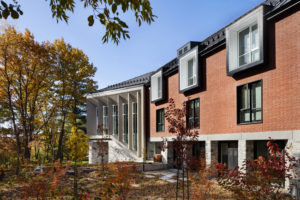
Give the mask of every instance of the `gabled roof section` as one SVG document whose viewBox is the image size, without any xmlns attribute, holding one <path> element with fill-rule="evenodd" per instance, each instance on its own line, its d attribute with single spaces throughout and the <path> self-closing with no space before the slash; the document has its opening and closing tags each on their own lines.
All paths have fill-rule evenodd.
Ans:
<svg viewBox="0 0 300 200">
<path fill-rule="evenodd" d="M 110 85 L 107 87 L 99 90 L 98 92 L 102 92 L 110 90 L 118 89 L 122 88 L 135 86 L 148 84 L 150 82 L 150 78 L 153 73 L 154 72 L 150 72 L 145 74 L 144 74 L 128 80 L 121 82 L 116 84 Z"/>
</svg>

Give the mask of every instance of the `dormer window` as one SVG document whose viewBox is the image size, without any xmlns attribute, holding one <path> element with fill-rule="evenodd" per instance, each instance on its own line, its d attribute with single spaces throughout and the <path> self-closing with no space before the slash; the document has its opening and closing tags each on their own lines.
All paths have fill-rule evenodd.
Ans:
<svg viewBox="0 0 300 200">
<path fill-rule="evenodd" d="M 163 96 L 163 91 L 162 70 L 160 70 L 151 76 L 151 101 L 154 102 L 161 100 L 162 100 Z"/>
<path fill-rule="evenodd" d="M 226 28 L 226 35 L 227 67 L 227 74 L 231 75 L 249 68 L 262 64 L 264 61 L 263 47 L 264 49 L 263 40 L 263 6 L 261 6 L 235 22 Z"/>
<path fill-rule="evenodd" d="M 180 66 L 179 67 L 179 75 L 180 81 L 179 85 L 180 87 L 180 91 L 183 92 L 190 89 L 194 88 L 198 86 L 198 48 L 194 48 L 189 52 L 179 59 Z"/>
</svg>

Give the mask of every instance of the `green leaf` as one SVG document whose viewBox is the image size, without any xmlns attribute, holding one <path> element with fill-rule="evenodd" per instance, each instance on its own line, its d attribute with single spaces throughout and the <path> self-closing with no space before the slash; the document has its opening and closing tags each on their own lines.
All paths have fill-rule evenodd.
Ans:
<svg viewBox="0 0 300 200">
<path fill-rule="evenodd" d="M 101 13 L 97 16 L 101 19 L 104 19 L 105 17 L 103 13 Z"/>
<path fill-rule="evenodd" d="M 93 15 L 91 15 L 88 17 L 88 23 L 89 21 L 88 25 L 90 26 L 93 26 L 94 22 L 94 18 Z"/>
<path fill-rule="evenodd" d="M 112 12 L 115 13 L 117 9 L 117 5 L 115 4 L 113 4 L 112 7 Z"/>
<path fill-rule="evenodd" d="M 17 13 L 18 11 L 20 15 L 24 15 L 23 14 L 22 10 L 18 7 L 17 9 Z"/>
<path fill-rule="evenodd" d="M 113 2 L 113 0 L 108 0 L 108 4 L 111 5 Z"/>
<path fill-rule="evenodd" d="M 9 15 L 9 11 L 10 10 L 6 9 L 2 11 L 3 18 L 6 19 L 7 19 L 7 18 Z"/>
<path fill-rule="evenodd" d="M 127 24 L 124 22 L 120 20 L 119 19 L 119 23 L 122 27 L 127 28 L 128 28 Z"/>
<path fill-rule="evenodd" d="M 18 19 L 19 17 L 18 11 L 17 13 L 15 10 L 11 10 L 11 17 L 14 19 Z"/>
<path fill-rule="evenodd" d="M 1 1 L 1 3 L 3 6 L 3 7 L 7 8 L 8 7 L 6 3 L 3 1 Z"/>
</svg>

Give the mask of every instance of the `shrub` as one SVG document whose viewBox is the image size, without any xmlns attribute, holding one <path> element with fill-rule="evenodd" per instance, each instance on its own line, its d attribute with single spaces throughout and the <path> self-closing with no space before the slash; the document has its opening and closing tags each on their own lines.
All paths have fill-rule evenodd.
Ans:
<svg viewBox="0 0 300 200">
<path fill-rule="evenodd" d="M 283 190 L 284 182 L 287 179 L 292 179 L 293 171 L 296 167 L 300 160 L 296 160 L 295 157 L 291 156 L 286 152 L 281 153 L 277 144 L 271 141 L 270 140 L 267 144 L 269 151 L 269 156 L 266 158 L 260 157 L 256 160 L 245 160 L 242 167 L 231 170 L 227 170 L 225 166 L 220 163 L 216 165 L 219 173 L 218 182 L 221 186 L 235 194 L 237 199 L 250 200 L 270 200 L 275 199 L 279 200 L 283 199 L 287 199 L 286 194 Z"/>
<path fill-rule="evenodd" d="M 133 181 L 133 174 L 136 170 L 136 167 L 127 163 L 115 163 L 113 164 L 106 164 L 104 169 L 99 172 L 100 181 L 99 182 L 100 187 L 95 188 L 95 193 L 90 192 L 86 190 L 86 193 L 81 195 L 81 199 L 89 199 L 108 200 L 112 199 L 121 200 L 126 200 L 129 192 L 130 190 L 130 186 Z"/>
<path fill-rule="evenodd" d="M 51 170 L 48 170 L 39 174 L 30 176 L 26 176 L 22 178 L 20 178 L 19 182 L 23 183 L 23 187 L 21 189 L 23 194 L 22 199 L 30 199 L 34 198 L 39 199 L 43 199 L 53 197 L 58 197 L 59 195 L 63 195 L 64 191 L 64 185 L 63 185 L 65 177 L 65 172 L 69 168 L 68 164 L 67 167 L 63 168 L 59 162 L 51 166 Z"/>
</svg>

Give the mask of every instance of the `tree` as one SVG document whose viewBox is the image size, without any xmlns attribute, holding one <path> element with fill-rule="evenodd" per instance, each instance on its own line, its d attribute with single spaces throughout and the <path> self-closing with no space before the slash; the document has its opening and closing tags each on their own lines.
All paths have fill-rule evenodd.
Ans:
<svg viewBox="0 0 300 200">
<path fill-rule="evenodd" d="M 106 31 L 102 39 L 104 43 L 110 40 L 117 44 L 118 44 L 121 38 L 126 39 L 130 38 L 128 29 L 128 25 L 120 17 L 120 12 L 127 13 L 132 12 L 139 26 L 144 22 L 151 24 L 156 16 L 152 12 L 152 8 L 149 0 L 81 0 L 85 9 L 92 9 L 92 14 L 88 18 L 88 25 L 93 26 L 95 20 L 99 21 L 101 25 L 105 26 Z M 68 22 L 70 12 L 73 13 L 75 8 L 75 0 L 50 0 L 49 5 L 51 9 L 53 19 L 56 18 L 57 22 L 62 21 Z M 8 4 L 2 0 L 0 8 L 0 17 L 6 19 L 10 16 L 14 19 L 20 18 L 18 16 L 23 14 L 21 7 L 18 0 L 13 0 L 13 3 Z"/>
<path fill-rule="evenodd" d="M 49 99 L 49 95 L 48 91 L 52 84 L 50 73 L 52 61 L 49 55 L 49 47 L 47 43 L 41 44 L 35 42 L 32 34 L 27 29 L 24 34 L 18 32 L 13 28 L 9 28 L 2 34 L 0 39 L 1 53 L 0 62 L 2 67 L 0 69 L 0 78 L 2 82 L 0 90 L 1 90 L 5 97 L 3 102 L 8 106 L 11 114 L 11 121 L 13 125 L 14 135 L 20 149 L 20 140 L 19 135 L 23 134 L 23 141 L 24 155 L 26 159 L 30 160 L 30 152 L 29 143 L 34 139 L 34 135 L 38 134 L 41 129 L 46 124 L 39 120 L 41 115 L 47 116 L 51 116 L 52 111 L 44 108 L 45 102 Z"/>
<path fill-rule="evenodd" d="M 74 197 L 77 198 L 78 196 L 78 182 L 77 184 L 78 175 L 77 162 L 82 161 L 85 159 L 88 153 L 88 141 L 89 139 L 83 131 L 74 126 L 73 128 L 72 126 L 72 132 L 70 136 L 67 144 L 70 149 L 70 155 L 73 162 L 74 160 Z"/>
<path fill-rule="evenodd" d="M 189 109 L 188 111 L 185 101 L 182 108 L 177 108 L 173 99 L 171 98 L 165 112 L 165 117 L 169 125 L 168 129 L 170 133 L 175 135 L 176 137 L 172 140 L 172 144 L 164 139 L 164 144 L 162 149 L 173 149 L 174 152 L 176 152 L 176 159 L 174 163 L 177 167 L 177 174 L 176 195 L 176 199 L 178 198 L 179 182 L 179 168 L 183 169 L 182 170 L 183 183 L 182 184 L 182 199 L 185 199 L 185 190 L 184 192 L 185 184 L 184 182 L 185 172 L 187 173 L 187 196 L 188 200 L 190 196 L 189 189 L 189 171 L 194 164 L 195 159 L 192 154 L 191 150 L 196 141 L 198 136 L 198 132 L 190 129 L 186 124 L 186 117 L 189 113 Z"/>
<path fill-rule="evenodd" d="M 53 88 L 55 92 L 55 100 L 54 104 L 57 106 L 59 118 L 60 128 L 60 132 L 58 142 L 58 148 L 56 158 L 62 160 L 63 158 L 63 143 L 65 135 L 66 127 L 66 123 L 69 123 L 84 130 L 86 128 L 81 124 L 85 119 L 85 113 L 86 95 L 90 93 L 95 92 L 97 87 L 96 83 L 93 79 L 96 69 L 93 64 L 89 62 L 88 56 L 78 49 L 73 47 L 62 39 L 60 40 L 55 40 L 52 47 L 53 56 L 55 60 L 56 65 L 54 69 L 54 79 L 55 84 Z"/>
<path fill-rule="evenodd" d="M 11 132 L 10 135 L 15 138 L 18 161 L 16 172 L 18 173 L 20 159 L 25 158 L 29 161 L 32 159 L 31 150 L 33 147 L 35 159 L 40 161 L 41 149 L 48 155 L 50 150 L 53 160 L 53 155 L 56 154 L 56 158 L 63 159 L 64 147 L 66 147 L 67 136 L 71 131 L 71 127 L 75 126 L 79 129 L 85 131 L 86 103 L 86 95 L 95 91 L 97 87 L 93 77 L 96 71 L 96 67 L 90 63 L 88 57 L 81 50 L 74 48 L 69 44 L 65 43 L 63 39 L 57 40 L 52 44 L 47 42 L 41 44 L 35 41 L 33 35 L 27 30 L 23 33 L 18 32 L 13 28 L 6 28 L 0 36 L 0 91 L 1 123 L 6 123 Z"/>
</svg>

